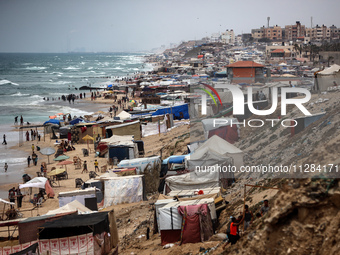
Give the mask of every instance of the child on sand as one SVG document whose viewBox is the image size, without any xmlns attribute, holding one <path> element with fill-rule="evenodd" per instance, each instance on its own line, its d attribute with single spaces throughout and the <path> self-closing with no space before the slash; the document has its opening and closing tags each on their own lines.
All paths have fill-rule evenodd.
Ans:
<svg viewBox="0 0 340 255">
<path fill-rule="evenodd" d="M 83 169 L 81 173 L 87 172 L 86 173 L 88 172 L 87 167 L 87 163 L 85 160 L 83 164 Z"/>
</svg>

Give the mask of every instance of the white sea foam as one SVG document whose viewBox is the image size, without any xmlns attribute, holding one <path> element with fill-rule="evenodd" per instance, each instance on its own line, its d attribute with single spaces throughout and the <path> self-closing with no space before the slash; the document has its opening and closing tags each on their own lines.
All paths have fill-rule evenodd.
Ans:
<svg viewBox="0 0 340 255">
<path fill-rule="evenodd" d="M 33 66 L 31 67 L 27 67 L 24 69 L 31 70 L 44 70 L 48 68 L 46 67 Z"/>
<path fill-rule="evenodd" d="M 70 66 L 62 69 L 66 70 L 79 70 L 80 68 L 79 67 Z"/>
<path fill-rule="evenodd" d="M 9 84 L 17 86 L 19 86 L 19 84 L 12 82 L 8 80 L 4 79 L 5 80 L 0 80 L 0 85 L 4 85 Z"/>
<path fill-rule="evenodd" d="M 17 97 L 24 96 L 28 96 L 31 94 L 23 94 L 20 92 L 18 92 L 9 96 L 19 96 Z"/>
</svg>

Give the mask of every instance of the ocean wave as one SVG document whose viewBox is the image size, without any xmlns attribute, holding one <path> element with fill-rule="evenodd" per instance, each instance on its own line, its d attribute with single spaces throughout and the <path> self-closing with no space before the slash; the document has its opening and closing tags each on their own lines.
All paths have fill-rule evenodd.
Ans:
<svg viewBox="0 0 340 255">
<path fill-rule="evenodd" d="M 29 70 L 44 70 L 48 68 L 46 67 L 33 66 L 31 67 L 27 67 L 24 69 Z"/>
<path fill-rule="evenodd" d="M 9 95 L 12 96 L 19 96 L 17 97 L 26 96 L 30 96 L 30 94 L 23 94 L 20 92 L 18 92 L 14 94 Z"/>
<path fill-rule="evenodd" d="M 10 167 L 10 165 L 14 165 L 21 164 L 27 162 L 27 158 L 8 158 L 4 159 L 0 159 L 0 165 L 4 165 L 4 163 L 7 163 Z"/>
<path fill-rule="evenodd" d="M 79 67 L 70 66 L 62 69 L 66 70 L 79 70 L 80 68 Z"/>
<path fill-rule="evenodd" d="M 0 85 L 6 85 L 11 84 L 12 85 L 19 86 L 19 84 L 15 83 L 5 79 L 1 80 L 0 81 Z"/>
</svg>

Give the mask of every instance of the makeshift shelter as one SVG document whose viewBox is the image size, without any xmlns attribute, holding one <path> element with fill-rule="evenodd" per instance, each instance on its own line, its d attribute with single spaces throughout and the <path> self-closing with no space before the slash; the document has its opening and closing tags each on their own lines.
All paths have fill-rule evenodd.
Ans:
<svg viewBox="0 0 340 255">
<path fill-rule="evenodd" d="M 124 120 L 129 119 L 131 118 L 131 114 L 130 114 L 123 110 L 124 111 L 122 111 L 115 117 L 119 117 L 120 120 Z"/>
<path fill-rule="evenodd" d="M 162 115 L 169 114 L 173 114 L 175 120 L 176 119 L 180 119 L 178 120 L 185 119 L 189 119 L 189 109 L 188 104 L 184 104 L 182 105 L 174 106 L 162 108 L 157 110 L 153 113 L 152 112 L 152 116 Z"/>
<path fill-rule="evenodd" d="M 225 140 L 216 135 L 214 135 L 205 142 L 197 149 L 187 157 L 187 161 L 186 165 L 189 166 L 197 166 L 202 165 L 202 163 L 207 159 L 202 158 L 209 150 L 231 158 L 233 159 L 233 164 L 238 170 L 243 164 L 243 159 L 244 153 L 239 149 Z"/>
<path fill-rule="evenodd" d="M 23 184 L 19 184 L 19 189 L 27 188 L 31 187 L 36 188 L 45 189 L 45 191 L 48 197 L 53 198 L 55 194 L 52 188 L 49 183 L 48 179 L 44 177 L 36 177 L 31 180 Z"/>
<path fill-rule="evenodd" d="M 71 125 L 75 125 L 82 122 L 87 122 L 85 120 L 80 118 L 77 118 L 72 120 L 68 123 Z"/>
<path fill-rule="evenodd" d="M 71 133 L 71 126 L 63 126 L 65 127 L 60 127 L 59 130 L 59 135 L 60 139 L 64 139 L 68 138 L 68 134 Z"/>
<path fill-rule="evenodd" d="M 111 212 L 102 212 L 78 215 L 68 215 L 51 222 L 47 222 L 41 226 L 39 234 L 39 248 L 40 254 L 107 254 L 115 247 L 117 250 L 118 238 L 117 228 L 116 226 L 114 212 L 110 211 Z"/>
<path fill-rule="evenodd" d="M 140 158 L 133 159 L 127 160 L 123 160 L 116 166 L 123 168 L 127 168 L 136 167 L 137 169 L 137 174 L 143 173 L 145 168 L 149 163 L 151 164 L 155 164 L 158 162 L 160 162 L 160 157 L 158 156 L 152 156 L 154 157 Z"/>
<path fill-rule="evenodd" d="M 60 192 L 58 196 L 59 200 L 59 207 L 62 207 L 67 204 L 75 200 L 79 201 L 81 204 L 85 206 L 85 199 L 88 198 L 96 198 L 96 188 L 92 187 L 94 188 L 90 188 L 82 190 L 77 190 L 66 192 Z"/>
<path fill-rule="evenodd" d="M 101 142 L 104 142 L 111 145 L 128 145 L 133 144 L 134 136 L 132 135 L 113 135 L 110 137 L 105 139 L 101 139 Z"/>
<path fill-rule="evenodd" d="M 73 201 L 57 209 L 48 211 L 45 215 L 52 215 L 65 214 L 72 213 L 83 214 L 93 212 L 88 208 L 83 205 L 83 204 L 76 200 Z"/>
<path fill-rule="evenodd" d="M 192 171 L 194 172 L 186 173 L 181 175 L 171 176 L 166 178 L 165 181 L 164 194 L 166 194 L 171 191 L 176 190 L 183 190 L 198 189 L 218 187 L 220 186 L 219 181 L 220 179 L 219 174 L 220 176 L 219 171 L 209 171 L 205 172 L 201 171 Z"/>
<path fill-rule="evenodd" d="M 121 124 L 117 125 L 109 126 L 105 128 L 107 135 L 107 137 L 111 137 L 113 135 L 117 135 L 121 136 L 128 135 L 133 135 L 135 140 L 140 140 L 141 138 L 141 130 L 140 121 L 138 120 L 139 121 L 128 122 Z"/>
<path fill-rule="evenodd" d="M 217 219 L 215 206 L 213 197 L 207 199 L 203 199 L 183 201 L 169 203 L 158 210 L 159 227 L 161 235 L 161 245 L 164 245 L 168 243 L 173 243 L 178 241 L 182 238 L 181 243 L 194 243 L 208 240 L 213 235 L 212 220 Z"/>
<path fill-rule="evenodd" d="M 133 159 L 138 158 L 138 149 L 137 144 L 133 143 L 129 145 L 108 145 L 108 155 L 109 159 L 117 158 L 118 160 L 119 161 L 127 159 Z"/>
<path fill-rule="evenodd" d="M 205 138 L 207 139 L 213 136 L 214 135 L 216 135 L 227 141 L 232 144 L 239 140 L 239 130 L 238 125 L 234 124 L 239 122 L 236 118 L 220 118 L 218 119 L 204 119 L 203 118 L 202 123 L 205 133 Z"/>
<path fill-rule="evenodd" d="M 336 64 L 335 64 L 321 71 L 315 73 L 314 85 L 314 89 L 321 92 L 326 91 L 330 88 L 328 87 L 333 87 L 334 85 L 334 81 L 339 87 L 340 83 L 340 66 Z"/>
<path fill-rule="evenodd" d="M 143 182 L 143 175 L 133 175 L 131 176 L 113 177 L 105 179 L 104 186 L 104 208 L 114 205 L 122 203 L 130 203 L 139 202 L 143 200 L 144 196 L 143 191 L 144 193 Z"/>
</svg>

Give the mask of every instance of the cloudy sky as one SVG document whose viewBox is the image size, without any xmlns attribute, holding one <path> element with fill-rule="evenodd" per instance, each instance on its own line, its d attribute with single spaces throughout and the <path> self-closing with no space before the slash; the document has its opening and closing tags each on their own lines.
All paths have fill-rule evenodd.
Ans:
<svg viewBox="0 0 340 255">
<path fill-rule="evenodd" d="M 310 28 L 311 23 L 311 17 L 313 17 L 313 24 L 325 25 L 329 26 L 333 24 L 340 27 L 340 0 L 287 0 L 283 1 L 245 0 L 240 1 L 230 0 L 171 0 L 167 1 L 157 0 L 28 0 L 0 0 L 0 52 L 64 52 L 76 50 L 97 51 L 140 51 L 147 50 L 183 40 L 197 39 L 233 28 L 236 34 L 245 33 L 250 33 L 251 29 L 266 25 L 268 15 L 270 19 L 270 25 L 276 25 L 284 26 L 298 21 Z"/>
</svg>

